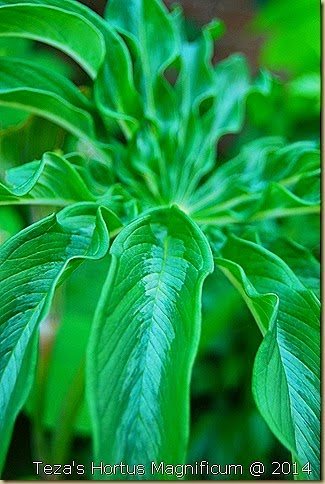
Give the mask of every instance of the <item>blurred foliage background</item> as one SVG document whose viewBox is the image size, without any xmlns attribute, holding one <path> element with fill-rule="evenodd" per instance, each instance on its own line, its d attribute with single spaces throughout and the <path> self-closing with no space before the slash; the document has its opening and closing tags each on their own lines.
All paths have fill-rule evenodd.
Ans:
<svg viewBox="0 0 325 484">
<path fill-rule="evenodd" d="M 249 96 L 247 103 L 247 120 L 240 136 L 229 135 L 224 137 L 218 148 L 218 162 L 222 163 L 236 153 L 244 142 L 266 135 L 281 135 L 289 140 L 319 139 L 320 83 L 320 3 L 315 0 L 265 0 L 181 0 L 187 19 L 189 31 L 194 37 L 200 26 L 217 17 L 225 23 L 226 34 L 216 43 L 214 61 L 220 60 L 237 51 L 243 52 L 248 58 L 258 89 Z M 273 461 L 290 461 L 291 456 L 272 435 L 256 409 L 251 392 L 251 377 L 254 358 L 261 339 L 258 329 L 240 296 L 220 272 L 215 272 L 206 281 L 203 297 L 202 339 L 193 374 L 191 412 L 192 423 L 188 459 L 188 464 L 203 460 L 223 464 L 242 464 L 246 470 L 251 462 L 258 460 L 266 464 L 267 472 L 264 479 L 275 479 L 271 474 Z M 50 450 L 50 437 L 59 440 L 64 418 L 75 419 L 75 434 L 70 441 L 62 442 L 60 457 L 68 462 L 72 459 L 87 464 L 91 458 L 89 418 L 83 396 L 83 365 L 85 350 L 93 313 L 108 266 L 108 260 L 98 262 L 86 262 L 57 292 L 52 311 L 41 327 L 41 346 L 38 375 L 34 390 L 16 425 L 3 479 L 33 479 L 34 468 L 31 463 L 33 459 L 45 460 Z M 0 108 L 0 176 L 8 168 L 40 157 L 45 150 L 65 150 L 67 140 L 64 131 L 50 123 L 22 111 Z M 13 55 L 26 58 L 36 55 L 41 63 L 66 75 L 87 90 L 87 77 L 73 64 L 53 49 L 25 40 L 6 39 L 0 41 L 0 55 Z M 0 207 L 0 243 L 32 222 L 51 211 L 45 207 L 40 209 L 20 207 Z M 301 216 L 292 220 L 279 222 L 284 233 L 309 248 L 319 257 L 319 217 L 309 215 L 309 221 L 316 229 L 307 233 L 300 233 L 305 220 Z M 106 1 L 82 1 L 98 12 L 102 12 Z M 235 478 L 239 476 L 197 476 L 201 479 Z M 165 0 L 169 8 L 175 1 Z M 23 456 L 18 463 L 14 458 L 18 455 Z M 247 471 L 241 478 L 250 479 Z"/>
</svg>

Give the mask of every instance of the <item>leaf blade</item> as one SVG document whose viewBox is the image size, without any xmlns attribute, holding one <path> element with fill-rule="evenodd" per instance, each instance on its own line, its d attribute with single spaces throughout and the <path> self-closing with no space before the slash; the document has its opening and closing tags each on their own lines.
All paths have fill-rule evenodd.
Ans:
<svg viewBox="0 0 325 484">
<path fill-rule="evenodd" d="M 268 137 L 259 139 L 244 146 L 239 155 L 218 168 L 204 184 L 195 193 L 191 201 L 192 205 L 191 212 L 195 220 L 212 225 L 218 225 L 232 222 L 236 223 L 295 215 L 306 212 L 313 213 L 319 211 L 319 200 L 320 196 L 319 183 L 319 150 L 314 142 L 296 142 L 285 146 L 283 139 L 275 137 Z"/>
<path fill-rule="evenodd" d="M 252 289 L 260 297 L 269 298 L 271 313 L 266 311 L 264 315 L 265 325 L 265 335 L 255 360 L 253 376 L 253 394 L 259 410 L 276 436 L 293 454 L 302 467 L 308 460 L 311 464 L 313 472 L 308 479 L 319 479 L 320 453 L 320 325 L 319 302 L 313 293 L 304 286 L 286 264 L 278 257 L 256 244 L 242 240 L 236 237 L 230 237 L 215 261 L 230 279 L 234 277 L 245 293 L 248 300 L 254 304 Z"/>
<path fill-rule="evenodd" d="M 80 201 L 95 201 L 95 197 L 90 192 L 82 179 L 72 165 L 62 157 L 54 153 L 45 153 L 40 162 L 32 162 L 24 164 L 16 168 L 11 169 L 6 172 L 6 184 L 0 182 L 0 204 L 21 203 L 40 203 L 46 205 L 54 204 L 63 206 Z"/>
<path fill-rule="evenodd" d="M 0 36 L 4 36 L 29 38 L 47 43 L 52 46 L 58 48 L 69 55 L 81 65 L 91 78 L 95 78 L 105 55 L 106 50 L 105 43 L 102 33 L 89 21 L 78 13 L 55 6 L 46 4 L 26 4 L 17 2 L 16 4 L 10 5 L 0 5 Z M 92 48 L 88 48 L 87 44 L 79 41 L 84 38 L 91 42 Z M 60 26 L 59 30 L 54 26 Z M 61 6 L 65 5 L 61 1 Z"/>
<path fill-rule="evenodd" d="M 71 206 L 56 215 L 52 215 L 23 230 L 6 242 L 0 249 L 0 300 L 2 310 L 0 316 L 0 432 L 2 439 L 0 458 L 0 467 L 2 467 L 14 421 L 30 389 L 32 377 L 25 381 L 24 393 L 20 392 L 21 373 L 27 366 L 30 371 L 31 361 L 26 361 L 26 354 L 29 349 L 37 327 L 48 310 L 55 288 L 66 271 L 68 264 L 74 261 L 75 265 L 83 259 L 102 258 L 108 249 L 109 239 L 106 221 L 111 220 L 113 227 L 117 222 L 110 213 L 106 215 L 93 203 L 84 203 Z M 32 351 L 31 359 L 36 356 Z"/>
<path fill-rule="evenodd" d="M 115 27 L 117 31 L 129 38 L 140 59 L 135 68 L 136 86 L 143 96 L 145 100 L 146 115 L 153 118 L 156 110 L 155 87 L 164 69 L 175 59 L 177 52 L 176 34 L 173 23 L 170 20 L 166 8 L 157 0 L 147 3 L 142 0 L 132 0 L 127 3 L 122 5 L 119 1 L 113 0 L 107 6 L 105 15 L 108 21 Z"/>
<path fill-rule="evenodd" d="M 112 267 L 103 294 L 94 324 L 88 355 L 88 400 L 94 424 L 95 458 L 110 462 L 124 462 L 129 464 L 150 464 L 152 460 L 178 463 L 183 461 L 188 430 L 188 396 L 190 371 L 197 346 L 199 330 L 199 316 L 198 303 L 203 280 L 212 267 L 212 261 L 207 243 L 193 223 L 180 211 L 172 208 L 153 211 L 132 223 L 117 237 L 112 248 Z M 188 352 L 180 351 L 186 341 Z M 158 394 L 162 404 L 156 405 Z M 189 247 L 186 251 L 185 240 L 189 241 Z M 147 471 L 152 478 L 149 465 Z M 124 478 L 120 475 L 113 478 Z"/>
<path fill-rule="evenodd" d="M 0 58 L 0 104 L 33 112 L 54 122 L 66 129 L 79 138 L 79 137 L 92 140 L 96 137 L 95 132 L 95 113 L 90 102 L 78 90 L 75 85 L 63 76 L 32 62 L 13 58 Z"/>
</svg>

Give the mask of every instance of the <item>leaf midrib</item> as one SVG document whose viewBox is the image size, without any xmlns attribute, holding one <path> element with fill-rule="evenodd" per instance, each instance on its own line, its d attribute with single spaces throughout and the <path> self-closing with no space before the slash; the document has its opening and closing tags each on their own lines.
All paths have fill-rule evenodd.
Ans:
<svg viewBox="0 0 325 484">
<path fill-rule="evenodd" d="M 146 346 L 143 357 L 143 361 L 146 362 L 148 361 L 148 354 L 150 343 L 150 335 L 153 325 L 158 324 L 158 323 L 154 318 L 154 309 L 156 306 L 156 300 L 157 302 L 159 292 L 164 292 L 160 290 L 160 286 L 167 258 L 169 241 L 168 235 L 164 241 L 164 249 L 163 253 L 162 266 L 158 276 L 157 287 L 156 287 L 152 313 L 150 317 L 150 328 L 147 329 L 146 332 L 149 336 L 147 337 Z M 144 382 L 144 376 L 149 368 L 149 364 L 144 364 L 143 369 L 139 378 L 138 381 L 140 380 L 140 397 L 137 402 L 136 422 L 137 422 L 136 426 L 140 425 L 141 427 L 145 428 L 145 426 L 141 424 L 142 420 L 141 411 L 142 406 L 147 403 L 144 390 L 143 392 Z M 157 356 L 159 354 L 156 352 Z M 147 457 L 150 459 L 150 456 Z"/>
</svg>

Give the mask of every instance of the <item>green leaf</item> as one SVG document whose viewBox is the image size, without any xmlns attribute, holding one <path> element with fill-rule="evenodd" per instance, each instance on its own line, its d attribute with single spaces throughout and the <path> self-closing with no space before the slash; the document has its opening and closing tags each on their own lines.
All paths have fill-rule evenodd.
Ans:
<svg viewBox="0 0 325 484">
<path fill-rule="evenodd" d="M 36 64 L 41 64 L 46 67 L 52 69 L 70 79 L 72 78 L 75 68 L 71 63 L 67 63 L 60 52 L 56 52 L 52 49 L 48 49 L 47 47 L 29 39 L 13 37 L 0 37 L 0 57 L 19 57 L 20 59 L 31 60 Z"/>
<path fill-rule="evenodd" d="M 143 0 L 130 0 L 126 3 L 122 3 L 118 0 L 111 0 L 107 6 L 105 15 L 109 22 L 122 34 L 129 40 L 130 48 L 134 53 L 135 61 L 134 71 L 137 89 L 141 92 L 145 99 L 146 113 L 149 117 L 153 117 L 155 112 L 155 93 L 156 85 L 165 69 L 173 62 L 177 55 L 177 38 L 173 22 L 171 20 L 166 9 L 161 2 L 154 0 L 147 2 Z"/>
<path fill-rule="evenodd" d="M 199 108 L 202 103 L 215 95 L 214 84 L 214 74 L 211 61 L 213 50 L 212 36 L 207 25 L 200 36 L 194 41 L 189 42 L 185 39 L 182 43 L 180 51 L 181 61 L 181 74 L 177 80 L 175 88 L 178 96 L 180 96 L 180 108 L 182 117 L 186 120 L 191 113 L 199 114 Z"/>
<path fill-rule="evenodd" d="M 266 241 L 263 240 L 263 245 L 281 258 L 293 271 L 306 288 L 314 292 L 317 298 L 320 299 L 320 262 L 312 255 L 311 251 L 301 245 L 289 240 L 278 237 L 273 241 L 269 233 L 264 235 L 268 237 Z"/>
<path fill-rule="evenodd" d="M 104 58 L 106 51 L 104 38 L 101 32 L 87 19 L 78 13 L 61 8 L 45 3 L 39 5 L 31 3 L 17 2 L 9 6 L 7 1 L 5 5 L 0 6 L 0 36 L 19 37 L 28 38 L 49 44 L 63 51 L 81 65 L 91 78 L 95 78 Z M 64 7 L 67 2 L 55 2 Z"/>
<path fill-rule="evenodd" d="M 303 213 L 314 213 L 319 211 L 319 205 L 320 191 L 319 187 L 320 177 L 320 160 L 319 151 L 314 142 L 298 142 L 284 146 L 283 139 L 270 137 L 259 139 L 244 146 L 238 156 L 216 169 L 215 173 L 198 189 L 191 199 L 191 212 L 194 218 L 201 223 L 219 225 L 295 215 Z"/>
<path fill-rule="evenodd" d="M 109 263 L 108 256 L 98 261 L 84 261 L 82 266 L 63 283 L 57 296 L 57 306 L 54 298 L 53 305 L 50 313 L 44 322 L 45 332 L 51 325 L 51 317 L 55 318 L 58 310 L 60 314 L 60 322 L 50 355 L 46 381 L 36 381 L 24 408 L 28 415 L 33 415 L 45 429 L 57 430 L 61 416 L 61 409 L 67 403 L 66 398 L 78 369 L 84 362 L 86 349 L 93 317 L 100 293 L 107 274 Z M 88 408 L 84 397 L 73 426 L 76 435 L 91 435 L 91 426 Z M 38 403 L 41 397 L 43 404 Z M 40 416 L 40 405 L 43 411 Z"/>
<path fill-rule="evenodd" d="M 240 291 L 252 312 L 262 331 L 264 338 L 256 357 L 253 375 L 253 393 L 257 406 L 271 429 L 279 440 L 293 453 L 293 457 L 301 466 L 310 461 L 312 472 L 308 479 L 319 479 L 320 455 L 320 303 L 313 293 L 304 286 L 289 267 L 277 256 L 256 244 L 230 236 L 215 262 Z"/>
<path fill-rule="evenodd" d="M 33 360 L 36 354 L 32 347 L 35 342 L 37 327 L 48 311 L 55 288 L 66 272 L 68 266 L 70 271 L 78 265 L 82 259 L 97 259 L 103 257 L 108 249 L 109 239 L 107 224 L 110 229 L 116 229 L 118 222 L 111 212 L 99 209 L 96 205 L 88 203 L 74 205 L 65 209 L 56 215 L 52 215 L 23 230 L 6 242 L 0 249 L 0 410 L 0 433 L 1 437 L 0 468 L 2 467 L 15 419 L 29 392 L 33 379 Z"/>
<path fill-rule="evenodd" d="M 240 54 L 235 54 L 221 62 L 215 67 L 215 82 L 218 92 L 216 99 L 216 105 L 214 115 L 212 117 L 214 136 L 218 139 L 223 135 L 227 133 L 236 133 L 241 129 L 244 121 L 245 105 L 245 101 L 250 89 L 250 79 L 248 65 L 246 59 Z"/>
<path fill-rule="evenodd" d="M 90 192 L 82 179 L 72 165 L 62 157 L 54 153 L 45 153 L 40 161 L 36 161 L 24 164 L 21 166 L 11 169 L 6 172 L 6 184 L 0 183 L 0 204 L 22 203 L 64 206 L 79 201 L 94 201 L 95 197 Z"/>
<path fill-rule="evenodd" d="M 85 19 L 90 23 L 94 25 L 97 29 L 105 35 L 107 28 L 109 28 L 107 22 L 90 8 L 86 6 L 81 3 L 74 0 L 0 0 L 0 5 L 6 6 L 11 5 L 26 5 L 54 7 L 71 13 L 76 14 Z"/>
<path fill-rule="evenodd" d="M 189 208 L 191 204 L 189 195 L 195 192 L 200 180 L 205 175 L 215 166 L 215 152 L 217 143 L 224 134 L 238 132 L 242 126 L 244 119 L 245 100 L 250 88 L 248 67 L 244 58 L 240 55 L 234 55 L 221 62 L 213 69 L 207 58 L 212 49 L 212 39 L 206 26 L 206 31 L 203 36 L 204 42 L 198 45 L 197 58 L 189 62 L 190 69 L 187 73 L 185 68 L 183 75 L 195 79 L 194 84 L 198 85 L 193 91 L 198 96 L 193 102 L 199 111 L 192 118 L 186 133 L 185 142 L 179 141 L 184 145 L 185 159 L 183 164 L 179 163 L 178 168 L 182 183 L 186 185 L 186 191 L 181 192 L 182 186 L 180 182 L 177 197 Z M 199 86 L 202 90 L 202 84 L 208 84 L 209 77 L 211 79 L 210 86 L 206 85 L 204 90 L 198 95 Z M 199 60 L 204 53 L 204 64 Z M 186 88 L 182 95 L 186 97 Z M 186 82 L 189 88 L 194 88 Z M 203 138 L 205 142 L 201 143 Z"/>
<path fill-rule="evenodd" d="M 42 41 L 61 49 L 77 61 L 90 75 L 93 79 L 98 77 L 98 82 L 95 83 L 95 96 L 106 126 L 109 131 L 116 131 L 116 124 L 114 120 L 118 119 L 121 126 L 128 132 L 134 128 L 135 119 L 131 115 L 138 114 L 139 104 L 139 96 L 135 89 L 133 84 L 131 58 L 123 40 L 116 34 L 111 25 L 88 8 L 77 2 L 68 0 L 51 0 L 47 2 L 40 0 L 9 0 L 10 8 L 6 4 L 7 10 L 3 10 L 4 21 L 9 16 L 8 24 L 2 35 L 21 35 Z M 21 24 L 13 22 L 10 16 L 11 11 L 21 19 Z M 106 51 L 110 53 L 108 61 L 104 62 Z M 84 42 L 80 42 L 80 39 L 88 39 Z M 62 31 L 68 32 L 64 37 Z M 93 48 L 89 50 L 89 42 Z M 121 72 L 125 73 L 121 79 Z M 59 24 L 61 29 L 56 29 Z"/>
<path fill-rule="evenodd" d="M 113 463 L 123 462 L 132 466 L 140 463 L 146 466 L 146 478 L 160 478 L 157 474 L 151 475 L 150 461 L 182 464 L 185 457 L 189 420 L 189 387 L 191 370 L 197 349 L 200 332 L 200 303 L 202 283 L 212 266 L 211 252 L 204 236 L 192 221 L 175 207 L 154 210 L 142 216 L 125 228 L 114 241 L 110 252 L 112 257 L 111 268 L 99 304 L 92 330 L 88 355 L 88 400 L 93 421 L 95 460 Z M 124 479 L 120 473 L 113 478 Z M 104 475 L 96 478 L 110 478 Z"/>
<path fill-rule="evenodd" d="M 0 131 L 2 131 L 17 125 L 23 122 L 27 119 L 28 115 L 26 111 L 8 107 L 6 106 L 0 106 Z"/>
<path fill-rule="evenodd" d="M 95 128 L 91 103 L 83 96 L 73 84 L 64 77 L 38 65 L 20 59 L 8 58 L 0 58 L 0 104 L 26 110 L 40 115 L 56 123 L 69 131 L 76 136 L 88 139 L 95 139 Z"/>
<path fill-rule="evenodd" d="M 149 7 L 141 0 L 133 0 L 126 5 L 113 0 L 107 4 L 106 18 L 123 37 L 130 53 L 122 49 L 117 36 L 113 48 L 113 57 L 121 60 L 127 74 L 121 84 L 115 62 L 107 62 L 96 82 L 97 101 L 100 106 L 107 128 L 112 129 L 114 117 L 116 118 L 125 136 L 131 140 L 119 168 L 119 174 L 132 185 L 140 178 L 146 183 L 144 198 L 153 198 L 156 204 L 164 205 L 170 203 L 187 206 L 187 199 L 202 179 L 214 166 L 215 146 L 221 136 L 228 132 L 237 132 L 243 123 L 244 105 L 249 89 L 249 77 L 247 64 L 241 55 L 234 56 L 221 63 L 215 70 L 212 64 L 213 40 L 220 30 L 221 22 L 215 21 L 205 27 L 202 34 L 191 42 L 179 32 L 180 15 L 169 14 L 158 1 L 152 0 Z M 133 63 L 133 79 L 130 67 L 130 56 Z M 138 100 L 138 91 L 142 96 L 142 107 Z M 127 89 L 131 91 L 128 96 L 122 95 Z"/>
<path fill-rule="evenodd" d="M 288 226 L 281 224 L 280 228 L 278 222 L 268 220 L 264 224 L 260 224 L 257 228 L 255 224 L 240 233 L 240 237 L 244 239 L 258 244 L 280 257 L 289 267 L 295 274 L 303 285 L 314 293 L 317 298 L 320 299 L 320 263 L 315 256 L 310 248 L 305 247 L 302 240 L 296 241 L 288 236 Z M 300 229 L 302 223 L 306 223 L 306 221 L 297 219 L 297 229 Z M 319 243 L 320 233 L 320 228 L 314 235 Z M 309 231 L 312 232 L 314 227 L 308 219 Z"/>
<path fill-rule="evenodd" d="M 122 39 L 114 32 L 108 31 L 106 35 L 106 39 L 109 46 L 109 57 L 105 60 L 94 85 L 94 94 L 97 106 L 103 118 L 106 127 L 109 132 L 113 132 L 116 119 L 127 138 L 138 126 L 138 121 L 142 114 L 142 108 L 139 94 L 135 89 L 132 70 L 131 56 Z M 120 75 L 123 71 L 123 76 Z"/>
</svg>

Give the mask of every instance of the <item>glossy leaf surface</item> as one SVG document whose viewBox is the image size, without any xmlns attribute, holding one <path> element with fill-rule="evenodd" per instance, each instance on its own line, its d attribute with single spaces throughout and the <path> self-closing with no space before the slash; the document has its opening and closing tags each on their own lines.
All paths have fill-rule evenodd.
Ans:
<svg viewBox="0 0 325 484">
<path fill-rule="evenodd" d="M 300 243 L 295 242 L 289 238 L 281 237 L 280 234 L 274 235 L 270 235 L 270 231 L 265 230 L 261 232 L 261 237 L 259 243 L 264 247 L 281 258 L 290 268 L 305 287 L 313 292 L 318 299 L 320 299 L 320 275 L 321 269 L 319 260 L 314 256 L 311 250 L 306 248 Z M 319 233 L 317 234 L 319 238 Z"/>
<path fill-rule="evenodd" d="M 8 5 L 7 1 L 4 5 L 0 5 L 0 36 L 21 37 L 36 40 L 47 43 L 63 51 L 79 63 L 92 78 L 96 77 L 98 71 L 106 52 L 104 39 L 100 31 L 85 18 L 80 15 L 76 12 L 64 10 L 53 5 L 42 2 L 42 4 L 24 3 L 15 2 L 13 5 Z M 91 49 L 88 48 L 88 44 L 79 40 L 86 37 L 91 45 Z M 58 4 L 63 7 L 67 2 L 61 2 Z M 50 24 L 53 28 L 48 28 Z"/>
<path fill-rule="evenodd" d="M 16 168 L 6 171 L 6 183 L 0 183 L 0 204 L 23 203 L 64 206 L 79 201 L 94 201 L 95 197 L 90 192 L 82 179 L 72 165 L 62 157 L 53 153 L 45 153 L 40 161 L 26 163 Z"/>
<path fill-rule="evenodd" d="M 35 354 L 32 347 L 37 327 L 48 311 L 55 288 L 70 263 L 74 261 L 74 268 L 82 259 L 103 257 L 108 249 L 109 239 L 106 223 L 110 220 L 114 229 L 118 222 L 108 211 L 99 211 L 94 204 L 81 204 L 69 207 L 56 215 L 51 215 L 23 230 L 6 242 L 0 249 L 0 363 L 0 431 L 2 438 L 0 461 L 2 467 L 14 421 L 28 394 L 33 380 L 33 361 Z"/>
<path fill-rule="evenodd" d="M 206 239 L 190 219 L 176 208 L 172 207 L 153 211 L 139 218 L 123 230 L 114 241 L 111 250 L 112 260 L 110 272 L 102 294 L 92 332 L 88 357 L 88 399 L 94 426 L 95 458 L 104 462 L 146 465 L 146 479 L 159 476 L 150 474 L 150 463 L 163 461 L 176 464 L 184 461 L 188 434 L 189 390 L 190 374 L 198 344 L 200 329 L 200 299 L 203 280 L 212 269 L 212 260 Z M 123 474 L 113 477 L 123 479 Z M 96 478 L 110 478 L 105 475 Z"/>
<path fill-rule="evenodd" d="M 108 31 L 106 37 L 109 47 L 109 55 L 106 59 L 101 69 L 94 85 L 94 94 L 98 108 L 103 118 L 106 128 L 110 131 L 118 131 L 115 123 L 117 122 L 124 133 L 129 137 L 131 133 L 138 125 L 138 121 L 142 114 L 142 108 L 139 94 L 135 88 L 132 69 L 131 55 L 122 39 L 115 33 Z M 119 75 L 124 71 L 124 76 Z"/>
<path fill-rule="evenodd" d="M 91 104 L 69 80 L 62 76 L 40 66 L 36 65 L 31 62 L 19 59 L 5 58 L 0 58 L 0 104 L 19 108 L 42 116 L 54 122 L 63 127 L 78 137 L 91 138 L 95 138 L 95 126 L 91 111 Z"/>
<path fill-rule="evenodd" d="M 127 36 L 133 44 L 132 47 L 136 50 L 137 60 L 135 68 L 135 75 L 137 79 L 137 84 L 141 92 L 144 97 L 148 115 L 154 115 L 155 111 L 155 86 L 162 72 L 175 58 L 177 54 L 177 49 L 175 28 L 169 17 L 166 9 L 159 1 L 153 0 L 149 3 L 142 0 L 132 0 L 122 5 L 119 1 L 113 0 L 108 3 L 106 13 L 106 17 L 109 21 L 120 32 Z"/>
<path fill-rule="evenodd" d="M 231 237 L 221 251 L 220 256 L 215 259 L 215 263 L 222 269 L 243 295 L 262 331 L 264 338 L 256 357 L 253 376 L 253 392 L 258 408 L 271 429 L 277 437 L 293 454 L 302 467 L 309 461 L 313 472 L 304 478 L 319 479 L 320 465 L 320 303 L 313 293 L 303 285 L 288 266 L 278 257 L 254 243 Z"/>
<path fill-rule="evenodd" d="M 282 138 L 260 138 L 245 146 L 239 155 L 215 170 L 214 174 L 197 191 L 191 200 L 192 206 L 192 213 L 195 219 L 217 226 L 233 222 L 238 223 L 308 213 L 317 213 L 320 209 L 320 158 L 319 151 L 313 142 L 299 142 L 285 146 Z"/>
<path fill-rule="evenodd" d="M 245 59 L 239 55 L 231 57 L 214 69 L 211 61 L 214 38 L 220 30 L 220 22 L 215 21 L 205 27 L 201 35 L 194 39 L 188 39 L 184 28 L 179 27 L 184 21 L 181 12 L 170 14 L 159 1 L 153 0 L 149 6 L 142 0 L 123 3 L 113 0 L 108 3 L 106 10 L 107 22 L 115 27 L 125 42 L 114 40 L 112 53 L 127 74 L 121 82 L 116 64 L 108 59 L 96 82 L 97 102 L 104 116 L 106 126 L 113 129 L 113 121 L 117 120 L 123 133 L 130 141 L 125 151 L 121 153 L 121 165 L 117 168 L 121 177 L 137 192 L 159 204 L 174 203 L 188 207 L 188 199 L 199 183 L 202 177 L 213 168 L 216 144 L 225 133 L 238 131 L 242 125 L 245 100 L 250 88 L 249 72 Z"/>
</svg>

